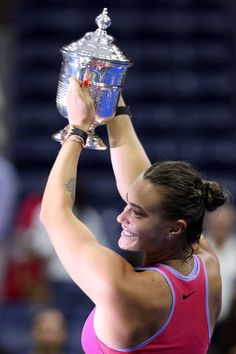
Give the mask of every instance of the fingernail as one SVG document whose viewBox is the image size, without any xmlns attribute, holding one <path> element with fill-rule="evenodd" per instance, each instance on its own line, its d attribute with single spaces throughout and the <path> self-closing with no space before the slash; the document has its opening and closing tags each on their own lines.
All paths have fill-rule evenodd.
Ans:
<svg viewBox="0 0 236 354">
<path fill-rule="evenodd" d="M 86 79 L 83 81 L 83 85 L 86 87 L 88 87 L 89 83 L 89 81 L 90 80 Z"/>
</svg>

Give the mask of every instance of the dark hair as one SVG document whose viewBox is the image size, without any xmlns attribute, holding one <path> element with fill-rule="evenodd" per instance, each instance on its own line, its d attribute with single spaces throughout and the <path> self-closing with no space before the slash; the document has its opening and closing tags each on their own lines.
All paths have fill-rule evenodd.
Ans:
<svg viewBox="0 0 236 354">
<path fill-rule="evenodd" d="M 153 164 L 153 165 L 145 171 L 143 177 L 147 180 L 159 187 L 163 195 L 162 205 L 163 209 L 163 220 L 175 220 L 182 219 L 186 221 L 187 226 L 183 234 L 185 238 L 185 248 L 193 252 L 191 247 L 194 243 L 199 241 L 202 231 L 203 219 L 206 211 L 213 211 L 225 203 L 230 198 L 230 193 L 222 188 L 222 187 L 218 182 L 205 180 L 197 170 L 189 163 L 182 161 L 165 161 Z"/>
</svg>

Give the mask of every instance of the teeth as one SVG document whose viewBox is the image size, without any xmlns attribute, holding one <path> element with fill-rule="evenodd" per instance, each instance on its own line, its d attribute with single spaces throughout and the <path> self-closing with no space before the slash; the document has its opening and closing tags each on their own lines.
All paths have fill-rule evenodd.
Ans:
<svg viewBox="0 0 236 354">
<path fill-rule="evenodd" d="M 128 231 L 123 229 L 123 234 L 128 237 L 134 237 L 136 236 L 132 233 Z"/>
</svg>

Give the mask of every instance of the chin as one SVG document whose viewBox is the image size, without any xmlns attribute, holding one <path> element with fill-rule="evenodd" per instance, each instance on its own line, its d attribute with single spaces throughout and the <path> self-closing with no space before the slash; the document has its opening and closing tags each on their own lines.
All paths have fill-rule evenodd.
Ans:
<svg viewBox="0 0 236 354">
<path fill-rule="evenodd" d="M 135 238 L 131 240 L 126 240 L 128 239 L 121 236 L 119 240 L 118 241 L 118 245 L 120 249 L 130 251 L 141 251 L 141 249 L 138 244 L 137 241 L 137 239 Z"/>
</svg>

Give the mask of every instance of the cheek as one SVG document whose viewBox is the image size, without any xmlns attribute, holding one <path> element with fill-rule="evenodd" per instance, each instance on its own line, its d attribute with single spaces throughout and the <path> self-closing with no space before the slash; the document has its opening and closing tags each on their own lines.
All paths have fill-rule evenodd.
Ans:
<svg viewBox="0 0 236 354">
<path fill-rule="evenodd" d="M 152 226 L 151 227 L 150 223 L 145 223 L 141 225 L 138 225 L 139 233 L 139 234 L 143 240 L 149 241 L 156 244 L 160 244 L 166 241 L 166 232 L 160 225 Z"/>
<path fill-rule="evenodd" d="M 133 231 L 137 233 L 139 235 L 143 237 L 148 237 L 149 234 L 153 233 L 153 229 L 150 227 L 150 223 L 145 220 L 144 220 L 141 218 L 132 218 L 132 227 Z"/>
</svg>

